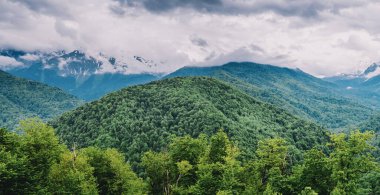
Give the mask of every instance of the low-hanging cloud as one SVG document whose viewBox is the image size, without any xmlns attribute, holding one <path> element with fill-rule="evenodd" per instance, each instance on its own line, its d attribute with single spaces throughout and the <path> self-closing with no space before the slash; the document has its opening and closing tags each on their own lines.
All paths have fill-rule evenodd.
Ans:
<svg viewBox="0 0 380 195">
<path fill-rule="evenodd" d="M 187 65 L 206 65 L 219 64 L 231 61 L 252 61 L 299 68 L 316 75 L 330 75 L 342 72 L 349 72 L 363 67 L 358 65 L 364 60 L 369 62 L 380 61 L 380 29 L 377 15 L 380 8 L 380 2 L 373 0 L 342 1 L 338 0 L 216 0 L 83 0 L 79 1 L 71 0 L 66 1 L 56 0 L 0 0 L 0 48 L 11 48 L 32 51 L 36 50 L 47 51 L 80 49 L 91 55 L 102 53 L 122 59 L 140 56 L 161 64 L 153 71 L 162 72 L 169 72 Z M 144 72 L 142 67 L 127 66 L 131 69 Z"/>
<path fill-rule="evenodd" d="M 365 5 L 373 0 L 344 1 L 338 0 L 321 0 L 319 1 L 311 0 L 237 0 L 114 0 L 119 2 L 121 6 L 130 6 L 132 7 L 141 6 L 152 12 L 159 13 L 171 11 L 182 8 L 183 9 L 192 9 L 196 11 L 206 13 L 229 14 L 255 14 L 267 12 L 273 12 L 280 15 L 287 16 L 297 16 L 309 18 L 310 17 L 318 17 L 321 12 L 329 12 L 338 13 L 342 9 L 352 7 Z"/>
<path fill-rule="evenodd" d="M 24 64 L 18 61 L 17 61 L 13 58 L 5 56 L 0 56 L 0 69 L 2 69 L 6 70 L 10 68 L 19 67 L 23 66 Z"/>
</svg>

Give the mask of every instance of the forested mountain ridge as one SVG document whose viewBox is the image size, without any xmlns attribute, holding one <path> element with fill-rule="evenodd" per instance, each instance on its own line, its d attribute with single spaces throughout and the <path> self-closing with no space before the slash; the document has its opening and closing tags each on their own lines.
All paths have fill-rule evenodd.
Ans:
<svg viewBox="0 0 380 195">
<path fill-rule="evenodd" d="M 33 81 L 15 77 L 7 73 L 0 70 L 0 127 L 6 127 L 12 129 L 18 124 L 19 120 L 29 117 L 39 117 L 43 119 L 51 118 L 59 115 L 66 111 L 81 105 L 83 101 L 57 88 Z"/>
<path fill-rule="evenodd" d="M 312 120 L 317 123 L 331 129 L 341 128 L 354 126 L 372 115 L 373 110 L 357 101 L 343 96 L 334 84 L 312 76 L 297 69 L 292 69 L 247 62 L 238 63 L 232 62 L 221 66 L 205 67 L 188 67 L 182 68 L 166 76 L 166 78 L 189 76 L 207 76 L 220 79 L 233 85 L 251 95 L 265 102 L 269 102 L 276 106 L 284 109 L 296 115 Z"/>
<path fill-rule="evenodd" d="M 305 73 L 298 69 L 292 69 L 247 62 L 232 62 L 221 66 L 203 67 L 186 67 L 169 74 L 166 78 L 178 76 L 207 76 L 217 78 L 232 84 L 245 92 L 266 102 L 271 103 L 305 119 L 311 120 L 330 129 L 354 128 L 359 123 L 372 115 L 373 109 L 377 109 L 380 98 L 379 93 L 367 91 L 363 94 L 361 90 L 354 89 L 350 90 L 342 89 L 341 85 L 328 82 Z M 130 69 L 129 64 L 125 61 L 101 54 L 95 55 L 90 55 L 82 51 L 76 50 L 69 52 L 62 51 L 49 53 L 35 52 L 28 52 L 13 50 L 0 50 L 0 55 L 12 59 L 23 65 L 6 70 L 11 74 L 61 88 L 67 92 L 87 101 L 95 100 L 109 93 L 129 86 L 148 83 L 162 78 L 162 74 L 152 74 L 148 73 L 134 74 L 127 73 Z M 149 61 L 135 55 L 130 63 L 137 63 L 141 67 L 147 66 L 150 70 L 156 66 Z M 378 82 L 370 82 L 375 84 L 366 88 L 375 89 Z M 113 70 L 105 73 L 104 70 Z M 356 117 L 351 113 L 357 113 Z M 371 80 L 376 80 L 376 76 Z"/>
<path fill-rule="evenodd" d="M 99 100 L 92 102 L 66 113 L 51 123 L 59 135 L 69 146 L 75 143 L 82 147 L 93 145 L 104 147 L 115 147 L 126 153 L 127 158 L 132 162 L 136 162 L 142 153 L 150 149 L 158 151 L 163 149 L 172 135 L 180 136 L 185 135 L 198 136 L 201 132 L 210 135 L 220 129 L 224 129 L 232 139 L 238 143 L 246 156 L 252 156 L 247 149 L 256 147 L 258 140 L 269 137 L 283 137 L 298 149 L 307 149 L 325 142 L 327 137 L 326 131 L 314 124 L 298 118 L 283 110 L 255 99 L 244 93 L 220 81 L 211 78 L 201 77 L 191 77 L 187 78 L 176 78 L 157 81 L 148 84 L 126 88 L 108 95 Z"/>
</svg>

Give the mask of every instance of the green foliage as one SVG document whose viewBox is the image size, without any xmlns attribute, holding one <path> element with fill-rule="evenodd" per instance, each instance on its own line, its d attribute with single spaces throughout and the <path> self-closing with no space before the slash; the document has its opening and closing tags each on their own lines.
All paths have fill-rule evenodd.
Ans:
<svg viewBox="0 0 380 195">
<path fill-rule="evenodd" d="M 373 113 L 372 109 L 349 98 L 344 97 L 334 84 L 312 76 L 299 70 L 296 70 L 274 66 L 245 62 L 238 63 L 232 62 L 221 66 L 207 67 L 188 67 L 182 68 L 171 74 L 165 77 L 169 78 L 181 76 L 206 76 L 216 78 L 224 81 L 234 86 L 252 96 L 286 110 L 293 114 L 313 121 L 330 129 L 341 129 L 350 127 L 352 125 L 356 125 L 367 119 Z"/>
<path fill-rule="evenodd" d="M 98 194 L 96 183 L 94 178 L 93 173 L 94 168 L 90 166 L 86 157 L 86 156 L 80 154 L 76 154 L 76 151 L 71 152 L 67 151 L 61 155 L 60 163 L 52 165 L 49 175 L 49 191 L 58 194 Z"/>
<path fill-rule="evenodd" d="M 100 194 L 134 194 L 132 195 L 144 194 L 146 191 L 146 187 L 142 180 L 138 178 L 127 163 L 125 163 L 125 157 L 115 149 L 109 149 L 103 150 L 93 147 L 80 150 L 82 154 L 87 157 L 89 165 L 94 168 L 93 174 L 96 180 L 97 186 Z"/>
<path fill-rule="evenodd" d="M 336 134 L 331 137 L 332 142 L 331 145 L 334 149 L 330 156 L 331 163 L 332 167 L 332 178 L 336 183 L 336 187 L 335 191 L 343 192 L 349 194 L 356 193 L 360 186 L 358 181 L 367 173 L 376 168 L 377 165 L 371 153 L 374 147 L 367 143 L 373 138 L 373 132 L 368 132 L 360 133 L 359 130 L 351 133 L 348 137 L 344 134 Z"/>
<path fill-rule="evenodd" d="M 127 160 L 131 162 L 136 169 L 143 153 L 149 150 L 156 151 L 163 151 L 173 135 L 181 136 L 188 135 L 195 137 L 203 133 L 210 136 L 220 129 L 224 129 L 227 133 L 229 138 L 238 144 L 242 153 L 241 158 L 250 159 L 254 156 L 254 150 L 259 140 L 271 137 L 281 137 L 294 146 L 296 150 L 305 150 L 324 143 L 328 140 L 326 131 L 314 124 L 296 117 L 283 110 L 257 100 L 234 88 L 215 79 L 199 77 L 192 78 L 177 78 L 164 80 L 140 86 L 130 87 L 108 95 L 97 101 L 89 103 L 70 112 L 66 113 L 61 117 L 51 123 L 56 129 L 58 134 L 67 145 L 77 143 L 79 147 L 95 146 L 104 147 L 115 147 L 126 154 Z"/>
<path fill-rule="evenodd" d="M 174 138 L 167 152 L 164 151 L 159 153 L 149 151 L 145 153 L 142 160 L 142 164 L 150 182 L 151 189 L 153 194 L 227 194 L 235 194 L 242 191 L 242 183 L 237 176 L 242 170 L 240 163 L 236 158 L 239 153 L 236 147 L 234 147 L 224 132 L 220 131 L 212 136 L 209 141 L 202 135 L 198 138 L 191 138 L 187 136 L 179 138 Z M 213 151 L 218 153 L 214 155 Z"/>
<path fill-rule="evenodd" d="M 20 148 L 20 141 L 17 135 L 9 132 L 5 129 L 0 128 L 0 194 L 21 194 L 23 191 L 23 189 L 30 189 L 30 186 L 25 182 L 28 178 L 27 161 L 27 157 L 21 153 Z"/>
<path fill-rule="evenodd" d="M 300 195 L 317 195 L 319 194 L 314 191 L 314 189 L 313 191 L 311 187 L 305 187 L 305 189 L 301 191 Z"/>
<path fill-rule="evenodd" d="M 27 157 L 27 162 L 26 166 L 28 170 L 28 181 L 33 187 L 36 192 L 44 191 L 47 185 L 49 171 L 51 166 L 56 163 L 57 163 L 60 158 L 60 154 L 62 153 L 65 147 L 59 143 L 58 137 L 55 136 L 54 129 L 41 121 L 40 119 L 33 118 L 20 122 L 20 129 L 23 134 L 20 139 L 21 141 L 20 147 L 21 153 Z"/>
<path fill-rule="evenodd" d="M 151 151 L 148 152 L 143 155 L 142 160 L 142 165 L 145 169 L 145 172 L 148 178 L 148 182 L 150 183 L 151 191 L 154 194 L 163 193 L 170 194 L 171 187 L 170 185 L 172 181 L 173 183 L 173 174 L 172 170 L 175 169 L 175 166 L 171 160 L 171 159 L 168 153 L 164 152 L 160 153 L 156 153 Z"/>
<path fill-rule="evenodd" d="M 378 161 L 380 161 L 380 114 L 378 113 L 372 116 L 367 120 L 366 120 L 359 125 L 359 126 L 362 131 L 366 131 L 370 130 L 375 132 L 375 137 L 373 141 L 373 145 L 377 148 L 375 156 L 376 156 Z"/>
<path fill-rule="evenodd" d="M 302 168 L 302 173 L 296 182 L 300 185 L 301 189 L 304 186 L 308 186 L 315 190 L 319 194 L 328 194 L 332 190 L 332 186 L 334 186 L 334 182 L 331 177 L 332 172 L 332 168 L 328 157 L 321 151 L 316 149 L 313 149 L 306 152 L 304 162 Z"/>
<path fill-rule="evenodd" d="M 285 140 L 279 138 L 270 139 L 261 141 L 260 140 L 258 148 L 256 152 L 257 156 L 257 160 L 250 162 L 245 171 L 247 175 L 246 178 L 249 184 L 248 188 L 247 193 L 260 193 L 269 194 L 281 191 L 284 184 L 285 174 L 288 168 L 287 156 L 288 154 L 288 147 Z"/>
<path fill-rule="evenodd" d="M 88 148 L 77 150 L 74 148 L 71 152 L 63 145 L 58 140 L 53 128 L 47 125 L 38 119 L 29 119 L 21 122 L 20 127 L 20 134 L 16 134 L 0 128 L 0 194 L 99 194 L 146 194 L 147 190 L 145 183 L 139 178 L 136 175 L 125 161 L 125 157 L 115 149 L 108 149 L 104 150 L 96 148 Z"/>
<path fill-rule="evenodd" d="M 75 97 L 66 93 L 60 89 L 48 86 L 44 84 L 15 77 L 0 70 L 0 127 L 5 127 L 10 129 L 14 129 L 20 120 L 30 117 L 39 117 L 43 119 L 49 119 L 57 116 L 66 111 L 81 105 L 83 102 Z"/>
<path fill-rule="evenodd" d="M 380 194 L 380 166 L 376 166 L 378 167 L 368 173 L 364 174 L 364 175 L 360 180 L 358 183 L 360 184 L 360 189 L 358 189 L 358 194 L 362 194 L 375 195 Z"/>
<path fill-rule="evenodd" d="M 331 142 L 327 143 L 330 148 L 326 154 L 319 149 L 315 148 L 303 153 L 304 158 L 295 164 L 292 160 L 292 146 L 284 138 L 272 138 L 259 141 L 255 151 L 255 158 L 248 161 L 241 161 L 240 151 L 232 140 L 221 130 L 209 137 L 203 134 L 197 138 L 193 138 L 188 135 L 181 137 L 172 137 L 165 150 L 160 152 L 148 151 L 142 157 L 141 166 L 143 170 L 140 174 L 144 176 L 145 181 L 137 177 L 125 160 L 125 156 L 114 149 L 102 149 L 94 147 L 76 149 L 75 144 L 70 152 L 64 145 L 59 143 L 53 129 L 36 118 L 21 122 L 22 131 L 18 135 L 0 128 L 0 194 L 155 194 L 268 194 L 272 195 L 283 194 L 303 194 L 307 195 L 324 194 L 366 194 L 375 195 L 379 194 L 380 165 L 372 155 L 373 146 L 369 143 L 374 133 L 355 131 L 348 135 L 342 134 L 335 134 L 331 136 Z"/>
<path fill-rule="evenodd" d="M 242 171 L 241 163 L 237 159 L 239 154 L 239 150 L 231 143 L 227 136 L 223 131 L 220 131 L 211 137 L 209 145 L 206 153 L 197 166 L 198 169 L 196 173 L 198 180 L 194 187 L 195 191 L 199 194 L 215 194 L 219 193 L 226 194 L 228 191 L 232 194 L 242 193 L 243 185 L 238 176 Z"/>
</svg>

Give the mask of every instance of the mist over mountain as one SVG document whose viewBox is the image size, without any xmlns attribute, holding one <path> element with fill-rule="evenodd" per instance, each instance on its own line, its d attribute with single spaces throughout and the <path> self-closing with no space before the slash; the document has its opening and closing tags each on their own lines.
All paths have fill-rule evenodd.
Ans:
<svg viewBox="0 0 380 195">
<path fill-rule="evenodd" d="M 324 80 L 334 83 L 338 86 L 342 94 L 346 94 L 347 96 L 361 100 L 361 102 L 370 106 L 374 108 L 380 108 L 380 62 L 374 63 L 369 66 L 365 69 L 355 74 L 343 74 L 336 76 L 324 78 Z"/>
<path fill-rule="evenodd" d="M 91 56 L 78 50 L 70 52 L 61 51 L 48 53 L 38 52 L 29 52 L 13 50 L 0 50 L 0 56 L 9 58 L 20 65 L 16 66 L 6 66 L 6 64 L 1 65 L 5 70 L 13 75 L 37 81 L 61 88 L 69 93 L 85 100 L 91 100 L 96 99 L 108 93 L 130 85 L 146 83 L 159 78 L 161 74 L 141 73 L 143 72 L 132 73 L 139 70 L 130 67 L 126 61 L 122 61 L 113 57 L 108 57 L 102 53 L 95 56 Z M 142 66 L 145 71 L 148 68 L 154 69 L 157 65 L 152 61 L 134 55 L 131 59 L 131 64 Z"/>
</svg>

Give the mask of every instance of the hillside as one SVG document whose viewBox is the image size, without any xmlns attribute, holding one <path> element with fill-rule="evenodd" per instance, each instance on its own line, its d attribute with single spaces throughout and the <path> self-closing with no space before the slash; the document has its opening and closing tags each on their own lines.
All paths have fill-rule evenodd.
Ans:
<svg viewBox="0 0 380 195">
<path fill-rule="evenodd" d="M 66 111 L 76 107 L 82 104 L 82 101 L 71 95 L 67 94 L 60 89 L 48 86 L 37 82 L 15 77 L 0 70 L 0 127 L 5 127 L 13 129 L 20 119 L 37 116 L 43 119 L 51 118 L 59 115 Z"/>
<path fill-rule="evenodd" d="M 359 125 L 360 129 L 364 131 L 369 130 L 374 131 L 376 134 L 375 140 L 377 140 L 377 145 L 380 149 L 380 114 L 378 113 L 372 116 L 367 120 L 366 120 Z"/>
<path fill-rule="evenodd" d="M 168 79 L 154 82 L 144 85 L 129 87 L 110 94 L 97 101 L 92 102 L 64 114 L 59 118 L 51 123 L 56 130 L 58 135 L 70 146 L 74 143 L 81 147 L 93 145 L 104 147 L 115 147 L 126 153 L 128 160 L 135 162 L 139 160 L 141 154 L 150 149 L 157 151 L 167 146 L 172 135 L 180 136 L 185 135 L 198 136 L 201 132 L 210 135 L 223 128 L 227 133 L 241 148 L 244 156 L 251 156 L 258 141 L 264 138 L 281 136 L 299 149 L 306 149 L 326 141 L 326 132 L 317 125 L 300 119 L 283 110 L 262 102 L 220 81 L 211 78 L 199 77 Z"/>
<path fill-rule="evenodd" d="M 294 114 L 311 120 L 332 129 L 343 128 L 349 127 L 355 125 L 369 117 L 373 111 L 370 108 L 348 98 L 342 96 L 339 89 L 333 84 L 312 76 L 297 69 L 292 69 L 253 63 L 246 62 L 242 63 L 229 63 L 222 66 L 206 67 L 187 67 L 180 69 L 173 73 L 168 75 L 167 78 L 182 76 L 207 76 L 220 79 L 231 84 L 253 96 L 263 101 L 271 103 L 288 111 Z"/>
</svg>

